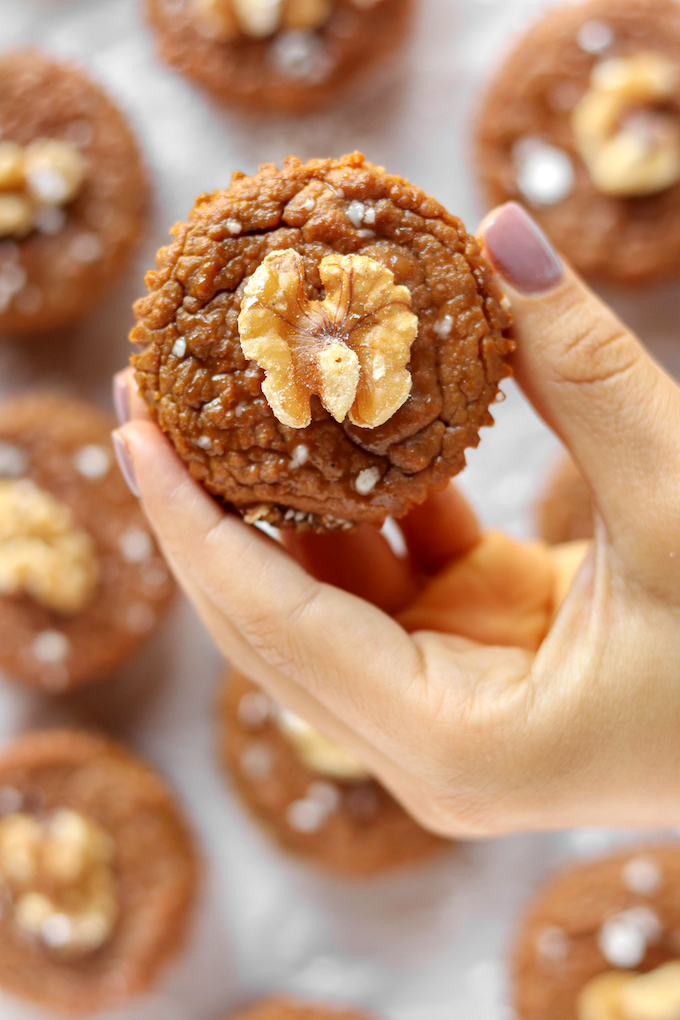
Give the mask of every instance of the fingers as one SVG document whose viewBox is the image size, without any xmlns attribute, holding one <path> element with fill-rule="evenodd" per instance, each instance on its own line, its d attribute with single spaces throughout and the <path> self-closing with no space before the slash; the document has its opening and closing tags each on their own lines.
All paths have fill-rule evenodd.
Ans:
<svg viewBox="0 0 680 1020">
<path fill-rule="evenodd" d="M 404 518 L 398 521 L 412 557 L 418 569 L 426 573 L 435 573 L 451 560 L 468 552 L 480 541 L 481 533 L 474 511 L 452 482 L 444 490 L 432 490 L 424 503 L 416 507 Z"/>
<path fill-rule="evenodd" d="M 409 560 L 395 555 L 385 537 L 373 527 L 363 526 L 350 531 L 325 534 L 283 532 L 284 544 L 304 568 L 318 580 L 341 588 L 366 600 L 391 615 L 405 606 L 416 594 L 416 582 Z"/>
<path fill-rule="evenodd" d="M 135 379 L 135 373 L 131 366 L 113 375 L 113 400 L 117 418 L 121 426 L 132 420 L 146 419 L 150 418 L 147 406 L 139 394 Z"/>
<path fill-rule="evenodd" d="M 116 434 L 127 451 L 146 512 L 166 555 L 186 584 L 200 590 L 224 617 L 226 639 L 220 642 L 227 655 L 230 651 L 230 633 L 234 632 L 252 648 L 268 667 L 303 685 L 309 693 L 379 748 L 408 723 L 414 699 L 421 699 L 425 683 L 420 657 L 405 632 L 384 613 L 351 595 L 314 580 L 279 545 L 234 516 L 225 514 L 188 472 L 158 428 L 150 422 L 129 423 Z M 394 699 L 394 677 L 400 677 L 401 698 Z"/>
<path fill-rule="evenodd" d="M 658 535 L 675 528 L 678 512 L 677 479 L 680 468 L 680 390 L 647 353 L 638 341 L 567 266 L 563 266 L 539 228 L 518 205 L 511 203 L 492 212 L 480 228 L 486 253 L 503 279 L 502 284 L 511 302 L 517 348 L 514 363 L 516 378 L 538 411 L 567 444 L 592 490 L 610 538 L 627 559 L 640 562 L 668 555 L 669 549 L 659 547 Z M 650 496 L 653 492 L 654 512 L 650 514 Z"/>
<path fill-rule="evenodd" d="M 409 631 L 435 631 L 452 634 L 492 646 L 511 646 L 536 651 L 547 633 L 553 614 L 555 591 L 555 573 L 549 549 L 542 543 L 519 543 L 497 532 L 488 532 L 474 548 L 442 571 L 397 619 Z"/>
</svg>

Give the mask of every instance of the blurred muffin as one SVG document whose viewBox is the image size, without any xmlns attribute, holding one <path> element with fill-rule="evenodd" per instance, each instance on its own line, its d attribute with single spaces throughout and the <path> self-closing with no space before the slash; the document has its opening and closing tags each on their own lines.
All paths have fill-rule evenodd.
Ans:
<svg viewBox="0 0 680 1020">
<path fill-rule="evenodd" d="M 680 6 L 673 0 L 591 0 L 554 9 L 525 34 L 494 79 L 481 112 L 478 129 L 478 167 L 488 199 L 492 206 L 509 200 L 523 201 L 563 254 L 582 272 L 590 276 L 626 283 L 645 282 L 680 272 Z"/>
<path fill-rule="evenodd" d="M 110 439 L 113 423 L 93 405 L 52 394 L 36 393 L 18 397 L 0 406 L 0 669 L 8 678 L 57 694 L 101 676 L 128 658 L 150 634 L 167 609 L 174 586 L 153 539 L 144 516 L 118 470 Z"/>
<path fill-rule="evenodd" d="M 145 0 L 149 20 L 157 35 L 160 57 L 192 79 L 220 101 L 258 109 L 297 112 L 329 103 L 356 79 L 365 79 L 367 70 L 381 66 L 403 40 L 410 22 L 412 0 Z"/>
<path fill-rule="evenodd" d="M 680 846 L 664 846 L 626 852 L 580 866 L 557 876 L 536 896 L 521 925 L 514 958 L 514 974 L 517 1010 L 521 1020 L 668 1020 L 680 1016 Z"/>
<path fill-rule="evenodd" d="M 276 703 L 246 678 L 233 671 L 226 676 L 221 706 L 220 744 L 223 761 L 244 803 L 284 848 L 305 856 L 330 871 L 351 877 L 367 876 L 421 860 L 445 845 L 445 841 L 422 829 L 347 751 L 330 741 L 297 716 Z"/>
<path fill-rule="evenodd" d="M 591 491 L 576 465 L 569 455 L 563 455 L 555 464 L 537 505 L 538 530 L 541 537 L 551 544 L 559 544 L 576 540 L 592 538 L 594 533 L 593 508 Z"/>
<path fill-rule="evenodd" d="M 60 62 L 37 50 L 21 50 L 0 55 L 0 332 L 21 334 L 41 332 L 68 325 L 86 314 L 125 267 L 141 233 L 148 196 L 147 178 L 136 142 L 123 115 L 98 85 L 91 81 L 76 62 Z"/>
<path fill-rule="evenodd" d="M 0 988 L 58 1012 L 79 1015 L 107 1007 L 147 990 L 185 939 L 197 886 L 197 860 L 192 841 L 172 794 L 152 771 L 121 747 L 101 737 L 75 731 L 55 730 L 26 734 L 5 749 L 0 758 Z"/>
</svg>

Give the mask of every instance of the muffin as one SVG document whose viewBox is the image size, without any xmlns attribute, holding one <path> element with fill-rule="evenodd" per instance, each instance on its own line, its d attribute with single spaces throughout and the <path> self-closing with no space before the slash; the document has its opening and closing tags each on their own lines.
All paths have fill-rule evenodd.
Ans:
<svg viewBox="0 0 680 1020">
<path fill-rule="evenodd" d="M 88 313 L 125 267 L 141 233 L 148 199 L 147 179 L 138 147 L 123 114 L 75 61 L 60 62 L 32 48 L 0 55 L 0 332 L 28 334 L 67 326 Z"/>
<path fill-rule="evenodd" d="M 174 586 L 142 513 L 119 472 L 109 437 L 113 423 L 94 407 L 82 401 L 44 393 L 32 393 L 0 405 L 0 670 L 8 678 L 57 694 L 99 677 L 127 659 L 147 638 L 166 611 Z"/>
<path fill-rule="evenodd" d="M 680 847 L 668 845 L 620 853 L 560 874 L 537 895 L 521 926 L 514 961 L 517 1012 L 522 1020 L 670 1020 L 680 1015 Z"/>
<path fill-rule="evenodd" d="M 521 39 L 492 82 L 480 115 L 478 131 L 478 167 L 488 200 L 494 205 L 510 200 L 523 201 L 555 244 L 578 270 L 591 277 L 623 283 L 641 283 L 676 274 L 680 269 L 680 6 L 673 0 L 590 0 L 552 10 Z"/>
<path fill-rule="evenodd" d="M 197 860 L 191 837 L 172 794 L 150 769 L 126 750 L 101 737 L 77 731 L 55 730 L 31 733 L 20 738 L 0 753 L 0 988 L 57 1012 L 79 1015 L 108 1007 L 147 990 L 186 937 L 197 886 Z"/>
<path fill-rule="evenodd" d="M 332 1004 L 328 1002 L 316 1002 L 295 998 L 278 996 L 274 998 L 259 1001 L 243 1009 L 229 1015 L 225 1020 L 369 1020 L 369 1015 L 341 1004 Z"/>
<path fill-rule="evenodd" d="M 312 728 L 309 724 L 272 700 L 244 676 L 232 671 L 226 679 L 221 704 L 220 748 L 224 764 L 243 802 L 282 847 L 296 854 L 303 855 L 326 870 L 348 877 L 365 877 L 425 859 L 447 843 L 421 828 L 349 753 Z"/>
<path fill-rule="evenodd" d="M 217 100 L 255 109 L 299 112 L 329 103 L 357 79 L 365 81 L 369 72 L 384 66 L 403 40 L 410 22 L 412 0 L 145 0 L 149 21 L 156 32 L 160 57 L 199 84 Z"/>
<path fill-rule="evenodd" d="M 236 173 L 228 190 L 200 196 L 187 222 L 174 226 L 174 243 L 158 252 L 158 270 L 146 275 L 148 295 L 136 303 L 137 324 L 130 337 L 143 351 L 132 358 L 141 395 L 195 478 L 248 521 L 306 530 L 349 528 L 358 523 L 381 525 L 389 514 L 399 517 L 465 466 L 465 448 L 477 445 L 480 426 L 493 424 L 489 409 L 508 370 L 503 359 L 513 346 L 503 334 L 511 321 L 490 268 L 461 222 L 415 186 L 354 154 L 339 160 L 285 160 L 282 169 L 266 163 L 252 178 Z"/>
<path fill-rule="evenodd" d="M 549 476 L 548 482 L 539 499 L 537 508 L 538 528 L 540 537 L 551 544 L 558 544 L 581 539 L 591 539 L 594 534 L 593 504 L 591 492 L 586 482 L 572 458 L 568 455 L 563 455 L 555 464 Z"/>
</svg>

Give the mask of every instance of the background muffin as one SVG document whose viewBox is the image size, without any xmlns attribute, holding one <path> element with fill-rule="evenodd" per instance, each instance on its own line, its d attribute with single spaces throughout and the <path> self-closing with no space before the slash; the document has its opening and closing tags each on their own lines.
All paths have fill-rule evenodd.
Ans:
<svg viewBox="0 0 680 1020">
<path fill-rule="evenodd" d="M 421 828 L 348 752 L 328 740 L 301 719 L 280 706 L 239 673 L 230 671 L 225 680 L 221 703 L 220 750 L 231 779 L 248 808 L 260 819 L 278 842 L 288 850 L 302 854 L 328 870 L 351 877 L 367 876 L 425 859 L 447 843 Z"/>
<path fill-rule="evenodd" d="M 149 20 L 156 33 L 161 57 L 191 78 L 219 100 L 262 110 L 301 111 L 329 103 L 356 79 L 365 78 L 368 70 L 381 65 L 403 40 L 410 22 L 412 0 L 269 0 L 145 0 Z"/>
<path fill-rule="evenodd" d="M 56 694 L 100 677 L 129 657 L 154 629 L 165 612 L 174 587 L 142 513 L 118 470 L 110 439 L 112 421 L 89 403 L 48 393 L 32 393 L 0 405 L 0 669 L 9 678 Z"/>
<path fill-rule="evenodd" d="M 0 754 L 0 891 L 4 908 L 0 920 L 0 988 L 56 1011 L 77 1015 L 98 1010 L 145 991 L 185 939 L 196 890 L 197 862 L 192 840 L 172 794 L 151 770 L 121 747 L 101 737 L 69 730 L 47 730 L 20 737 Z"/>
<path fill-rule="evenodd" d="M 678 933 L 680 929 L 680 847 L 661 846 L 620 853 L 557 875 L 534 899 L 521 926 L 514 958 L 516 1005 L 521 1020 L 593 1020 L 621 1016 L 628 1020 L 640 1020 L 665 1006 L 669 1017 L 680 1001 L 680 968 L 662 972 L 658 969 L 679 959 Z M 657 971 L 653 979 L 631 984 L 636 974 Z"/>
<path fill-rule="evenodd" d="M 490 205 L 513 199 L 525 202 L 555 244 L 578 270 L 590 276 L 622 282 L 644 282 L 680 272 L 680 7 L 672 0 L 590 0 L 551 11 L 524 35 L 493 80 L 480 113 L 477 136 L 479 173 Z"/>
<path fill-rule="evenodd" d="M 75 61 L 61 62 L 36 49 L 0 54 L 0 332 L 31 333 L 67 326 L 90 311 L 125 267 L 142 231 L 148 199 L 147 177 L 135 139 L 122 113 Z"/>
</svg>

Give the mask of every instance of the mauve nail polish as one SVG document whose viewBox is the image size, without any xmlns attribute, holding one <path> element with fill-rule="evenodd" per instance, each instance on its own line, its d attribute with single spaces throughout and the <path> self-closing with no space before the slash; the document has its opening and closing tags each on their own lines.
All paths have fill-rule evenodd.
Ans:
<svg viewBox="0 0 680 1020">
<path fill-rule="evenodd" d="M 121 472 L 130 490 L 134 496 L 139 497 L 140 493 L 137 484 L 134 468 L 125 443 L 122 437 L 114 431 L 112 434 L 112 439 L 113 445 Z"/>
<path fill-rule="evenodd" d="M 129 395 L 127 386 L 124 380 L 118 375 L 113 376 L 113 401 L 116 418 L 121 426 L 127 424 L 130 418 L 129 399 Z"/>
<path fill-rule="evenodd" d="M 490 258 L 497 271 L 516 289 L 528 294 L 542 293 L 556 287 L 563 277 L 562 263 L 542 230 L 518 203 L 509 203 L 502 207 L 496 216 L 486 227 L 484 233 L 484 244 Z"/>
</svg>

